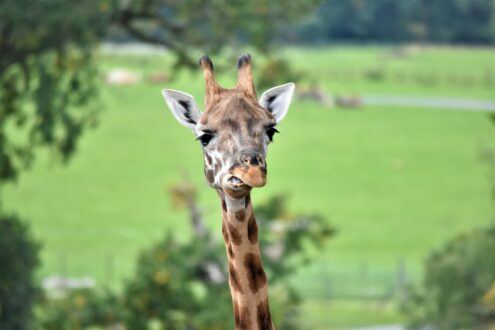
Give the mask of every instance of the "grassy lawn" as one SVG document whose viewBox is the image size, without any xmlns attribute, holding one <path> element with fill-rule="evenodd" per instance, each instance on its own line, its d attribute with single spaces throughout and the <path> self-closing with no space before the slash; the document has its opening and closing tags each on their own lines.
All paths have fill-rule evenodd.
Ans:
<svg viewBox="0 0 495 330">
<path fill-rule="evenodd" d="M 403 257 L 412 273 L 420 274 L 422 261 L 428 252 L 456 233 L 488 223 L 494 211 L 490 205 L 486 166 L 478 160 L 482 147 L 495 142 L 495 131 L 486 114 L 432 109 L 366 107 L 355 111 L 324 109 L 317 103 L 296 101 L 280 128 L 281 133 L 269 150 L 269 185 L 253 194 L 254 203 L 281 192 L 290 195 L 290 209 L 300 212 L 317 212 L 327 217 L 339 232 L 325 250 L 318 252 L 315 266 L 300 272 L 298 279 L 302 288 L 309 282 L 323 280 L 318 275 L 318 267 L 348 267 L 363 261 L 378 269 L 393 269 L 398 259 Z M 167 190 L 186 171 L 198 188 L 208 224 L 217 229 L 220 238 L 220 211 L 216 195 L 204 182 L 200 147 L 190 132 L 175 121 L 160 96 L 160 88 L 167 87 L 192 93 L 202 105 L 203 83 L 199 72 L 182 72 L 175 81 L 164 86 L 141 83 L 125 87 L 102 86 L 101 100 L 103 108 L 99 128 L 84 135 L 77 154 L 67 167 L 56 166 L 44 152 L 32 170 L 2 192 L 6 208 L 20 214 L 32 224 L 34 233 L 43 243 L 41 277 L 62 272 L 72 276 L 94 276 L 100 284 L 116 287 L 131 273 L 137 253 L 170 231 L 186 238 L 189 234 L 188 219 L 184 211 L 172 209 Z M 395 71 L 467 75 L 479 78 L 490 71 L 495 75 L 494 50 L 428 50 L 403 57 L 388 59 L 386 66 L 391 78 L 371 82 L 358 75 L 344 79 L 334 79 L 330 74 L 336 70 L 367 70 L 383 62 L 390 49 L 382 47 L 339 47 L 328 49 L 286 49 L 285 53 L 296 68 L 307 71 L 306 82 L 317 80 L 327 91 L 339 93 L 370 93 L 451 96 L 465 98 L 495 99 L 494 91 L 482 86 L 451 86 L 444 84 L 421 86 L 411 81 L 399 83 L 392 78 Z M 104 56 L 101 63 L 102 69 L 125 67 L 144 74 L 170 68 L 170 58 L 151 56 Z M 316 300 L 308 300 L 304 307 L 314 312 L 315 327 L 327 324 L 329 311 L 348 311 L 332 325 L 339 326 L 350 325 L 344 318 L 362 314 L 362 305 L 355 303 L 345 303 L 334 307 Z M 379 317 L 375 323 L 398 320 L 394 308 L 386 307 L 384 313 L 369 311 L 370 317 Z M 218 79 L 227 85 L 235 76 L 235 66 L 232 62 L 231 69 Z"/>
</svg>

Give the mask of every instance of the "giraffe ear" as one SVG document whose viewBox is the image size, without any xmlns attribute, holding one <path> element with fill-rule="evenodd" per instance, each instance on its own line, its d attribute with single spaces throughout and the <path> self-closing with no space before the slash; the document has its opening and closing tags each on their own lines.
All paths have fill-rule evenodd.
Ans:
<svg viewBox="0 0 495 330">
<path fill-rule="evenodd" d="M 274 87 L 264 92 L 261 96 L 259 100 L 259 104 L 268 111 L 272 113 L 277 122 L 281 121 L 288 111 L 289 107 L 295 87 L 295 83 L 289 83 Z"/>
<path fill-rule="evenodd" d="M 166 103 L 177 120 L 183 125 L 194 130 L 199 118 L 201 114 L 193 96 L 176 90 L 165 89 L 161 91 Z"/>
</svg>

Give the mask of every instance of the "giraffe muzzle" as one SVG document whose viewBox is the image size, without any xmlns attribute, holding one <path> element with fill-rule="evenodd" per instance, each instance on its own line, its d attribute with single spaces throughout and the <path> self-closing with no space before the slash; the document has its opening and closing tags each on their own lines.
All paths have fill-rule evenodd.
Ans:
<svg viewBox="0 0 495 330">
<path fill-rule="evenodd" d="M 252 188 L 255 187 L 263 187 L 266 183 L 266 168 L 259 166 L 239 166 L 235 167 L 230 171 L 231 175 L 227 178 L 228 182 L 237 185 L 245 185 Z"/>
<path fill-rule="evenodd" d="M 236 192 L 240 192 L 244 190 L 249 190 L 254 187 L 263 187 L 266 183 L 266 165 L 264 157 L 258 152 L 251 150 L 244 150 L 239 153 L 236 164 L 230 169 L 227 175 L 223 179 L 222 185 L 229 190 Z"/>
</svg>

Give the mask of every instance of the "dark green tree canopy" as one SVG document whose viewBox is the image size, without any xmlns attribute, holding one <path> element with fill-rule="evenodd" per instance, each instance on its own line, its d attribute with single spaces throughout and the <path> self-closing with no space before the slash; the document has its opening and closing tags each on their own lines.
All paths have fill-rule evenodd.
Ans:
<svg viewBox="0 0 495 330">
<path fill-rule="evenodd" d="M 462 329 L 489 329 L 495 320 L 495 253 L 495 225 L 490 227 L 462 234 L 452 239 L 440 249 L 429 256 L 426 262 L 425 273 L 422 285 L 414 290 L 407 303 L 404 307 L 410 328 L 415 329 L 422 329 L 427 325 L 439 330 Z"/>
<path fill-rule="evenodd" d="M 290 24 L 300 18 L 312 13 L 317 2 L 313 0 L 303 2 L 274 0 L 240 1 L 207 1 L 201 0 L 185 1 L 163 0 L 131 0 L 128 5 L 118 8 L 116 12 L 114 22 L 132 36 L 139 40 L 155 44 L 163 45 L 175 53 L 178 66 L 187 66 L 196 67 L 198 50 L 202 53 L 216 54 L 227 46 L 234 46 L 240 43 L 246 43 L 264 53 L 268 52 L 274 48 L 274 41 L 281 38 L 289 29 Z"/>
<path fill-rule="evenodd" d="M 22 223 L 18 217 L 13 215 L 0 215 L 0 263 L 1 267 L 0 276 L 0 324 L 3 329 L 14 329 L 18 330 L 31 329 L 31 307 L 40 294 L 35 275 L 35 270 L 39 264 L 39 259 L 38 255 L 40 246 L 32 237 L 28 227 Z"/>
<path fill-rule="evenodd" d="M 59 0 L 41 1 L 17 0 L 8 0 L 0 3 L 0 83 L 0 182 L 15 179 L 22 168 L 29 165 L 38 146 L 49 146 L 65 160 L 74 152 L 77 140 L 85 128 L 94 121 L 95 108 L 90 106 L 96 93 L 94 81 L 96 74 L 92 53 L 92 47 L 101 37 L 105 30 L 107 13 L 103 2 L 92 0 L 81 2 Z"/>
<path fill-rule="evenodd" d="M 389 42 L 406 41 L 420 41 L 450 43 L 481 44 L 493 44 L 495 40 L 495 0 L 410 0 L 406 1 L 380 0 L 367 1 L 363 0 L 327 0 L 317 9 L 316 14 L 297 28 L 298 42 L 327 42 L 332 40 Z"/>
</svg>

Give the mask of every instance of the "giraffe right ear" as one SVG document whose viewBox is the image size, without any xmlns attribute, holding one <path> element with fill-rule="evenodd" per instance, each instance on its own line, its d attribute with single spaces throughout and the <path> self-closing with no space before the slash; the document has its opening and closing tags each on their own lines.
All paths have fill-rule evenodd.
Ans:
<svg viewBox="0 0 495 330">
<path fill-rule="evenodd" d="M 194 99 L 191 95 L 178 91 L 169 89 L 162 90 L 162 95 L 166 103 L 177 120 L 183 125 L 189 128 L 194 130 L 199 118 L 201 114 L 197 105 Z"/>
</svg>

